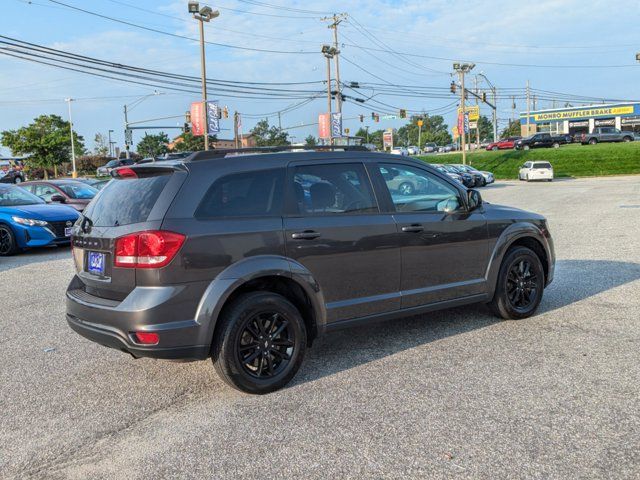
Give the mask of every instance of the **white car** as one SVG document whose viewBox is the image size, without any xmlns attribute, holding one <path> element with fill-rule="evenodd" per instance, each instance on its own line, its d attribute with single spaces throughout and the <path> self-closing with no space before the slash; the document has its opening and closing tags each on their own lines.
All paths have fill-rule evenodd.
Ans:
<svg viewBox="0 0 640 480">
<path fill-rule="evenodd" d="M 389 152 L 394 155 L 408 156 L 409 154 L 408 150 L 406 148 L 402 147 L 395 147 Z"/>
<path fill-rule="evenodd" d="M 519 169 L 519 180 L 524 181 L 541 180 L 552 181 L 554 176 L 552 165 L 548 162 L 544 161 L 528 161 Z"/>
<path fill-rule="evenodd" d="M 409 155 L 417 155 L 421 152 L 420 151 L 419 147 L 415 146 L 408 146 L 407 149 Z"/>
</svg>

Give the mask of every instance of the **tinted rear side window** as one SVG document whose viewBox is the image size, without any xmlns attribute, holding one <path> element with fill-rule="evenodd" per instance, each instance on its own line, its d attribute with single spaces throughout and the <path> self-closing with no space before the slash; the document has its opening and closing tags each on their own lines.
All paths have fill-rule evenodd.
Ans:
<svg viewBox="0 0 640 480">
<path fill-rule="evenodd" d="M 544 162 L 540 163 L 534 163 L 533 166 L 534 169 L 542 169 L 551 168 L 551 167 L 550 163 Z"/>
<path fill-rule="evenodd" d="M 273 169 L 228 175 L 217 180 L 207 191 L 195 214 L 196 218 L 234 217 L 243 216 L 281 216 L 285 169 Z"/>
<path fill-rule="evenodd" d="M 145 222 L 170 178 L 170 173 L 132 179 L 113 179 L 107 184 L 89 206 L 84 214 L 92 221 L 94 226 L 117 226 Z"/>
</svg>

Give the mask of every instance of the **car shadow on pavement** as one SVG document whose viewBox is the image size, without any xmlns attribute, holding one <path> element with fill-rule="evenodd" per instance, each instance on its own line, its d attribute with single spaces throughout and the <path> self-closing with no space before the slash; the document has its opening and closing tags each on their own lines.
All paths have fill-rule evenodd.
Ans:
<svg viewBox="0 0 640 480">
<path fill-rule="evenodd" d="M 8 257 L 0 257 L 0 273 L 6 271 L 16 268 L 39 263 L 48 262 L 53 260 L 68 259 L 71 261 L 71 251 L 69 247 L 65 246 L 58 247 L 46 247 L 34 249 Z"/>
<path fill-rule="evenodd" d="M 422 315 L 341 330 L 329 334 L 319 339 L 309 351 L 307 360 L 292 384 L 305 383 L 368 363 L 424 344 L 487 327 L 502 321 L 493 315 L 484 304 L 475 304 Z M 562 260 L 557 263 L 555 279 L 545 292 L 538 314 L 549 312 L 575 303 L 590 297 L 640 279 L 640 264 L 626 262 L 599 260 Z"/>
</svg>

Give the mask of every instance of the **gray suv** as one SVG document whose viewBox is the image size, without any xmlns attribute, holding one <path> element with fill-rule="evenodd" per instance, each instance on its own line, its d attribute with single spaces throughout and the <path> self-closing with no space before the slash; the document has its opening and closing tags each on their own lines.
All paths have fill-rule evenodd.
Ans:
<svg viewBox="0 0 640 480">
<path fill-rule="evenodd" d="M 532 316 L 539 304 L 545 287 L 552 281 L 555 261 L 552 240 L 544 217 L 516 209 L 483 203 L 477 190 L 469 190 L 425 163 L 392 155 L 352 150 L 345 146 L 345 150 L 228 154 L 218 151 L 196 153 L 187 158 L 119 168 L 112 172 L 113 179 L 93 200 L 73 229 L 73 250 L 76 272 L 67 290 L 67 320 L 72 329 L 91 340 L 138 357 L 199 360 L 210 357 L 222 378 L 235 388 L 252 393 L 267 393 L 282 387 L 294 377 L 312 340 L 331 330 L 360 323 L 408 316 L 483 301 L 501 318 L 516 319 Z M 413 191 L 402 190 L 397 178 L 412 178 Z"/>
</svg>

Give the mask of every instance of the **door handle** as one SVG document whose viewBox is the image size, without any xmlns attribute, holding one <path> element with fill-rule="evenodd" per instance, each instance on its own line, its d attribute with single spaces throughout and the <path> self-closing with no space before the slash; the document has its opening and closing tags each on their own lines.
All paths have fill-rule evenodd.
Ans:
<svg viewBox="0 0 640 480">
<path fill-rule="evenodd" d="M 424 231 L 424 227 L 422 225 L 418 224 L 414 224 L 409 226 L 405 226 L 401 228 L 402 232 L 409 233 L 419 233 Z"/>
<path fill-rule="evenodd" d="M 317 238 L 321 236 L 321 234 L 317 232 L 310 230 L 305 230 L 307 231 L 293 233 L 291 234 L 291 238 L 296 240 L 301 239 L 309 240 Z"/>
</svg>

